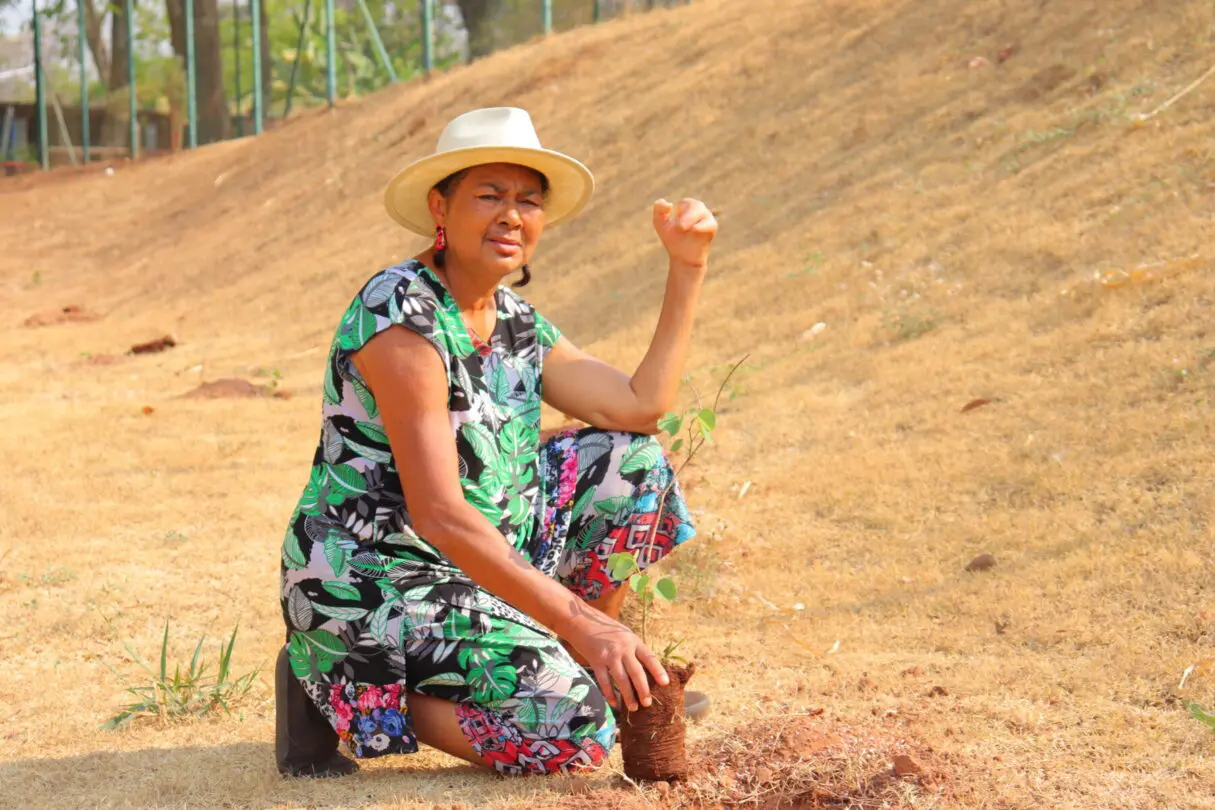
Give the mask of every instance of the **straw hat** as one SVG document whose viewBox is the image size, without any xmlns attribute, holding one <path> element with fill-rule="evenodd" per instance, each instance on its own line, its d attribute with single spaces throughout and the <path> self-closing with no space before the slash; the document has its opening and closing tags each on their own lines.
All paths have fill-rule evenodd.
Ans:
<svg viewBox="0 0 1215 810">
<path fill-rule="evenodd" d="M 498 107 L 474 110 L 452 120 L 441 134 L 434 153 L 410 164 L 391 179 L 385 191 L 384 202 L 389 215 L 405 228 L 422 235 L 432 235 L 435 226 L 426 201 L 429 190 L 449 175 L 467 168 L 488 163 L 511 163 L 531 168 L 545 176 L 549 183 L 549 194 L 545 203 L 546 224 L 551 225 L 573 216 L 585 206 L 594 188 L 594 179 L 589 169 L 580 162 L 559 152 L 542 147 L 528 113 L 519 108 Z"/>
</svg>

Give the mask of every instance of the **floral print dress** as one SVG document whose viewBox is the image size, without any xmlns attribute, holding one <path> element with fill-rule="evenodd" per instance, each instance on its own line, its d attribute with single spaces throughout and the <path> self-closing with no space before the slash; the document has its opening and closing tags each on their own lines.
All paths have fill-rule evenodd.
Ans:
<svg viewBox="0 0 1215 810">
<path fill-rule="evenodd" d="M 503 773 L 546 773 L 600 765 L 615 741 L 615 722 L 593 678 L 574 661 L 549 630 L 472 581 L 414 530 L 375 398 L 350 359 L 375 335 L 397 324 L 421 335 L 435 348 L 448 372 L 450 421 L 464 497 L 531 563 L 587 600 L 619 585 L 607 573 L 606 558 L 619 551 L 632 551 L 643 568 L 694 535 L 687 509 L 658 443 L 650 437 L 585 429 L 538 440 L 543 358 L 559 338 L 559 331 L 510 289 L 497 289 L 498 323 L 487 345 L 468 333 L 453 299 L 431 270 L 413 259 L 375 274 L 352 301 L 340 323 L 329 356 L 324 385 L 321 434 L 310 475 L 282 542 L 281 599 L 292 671 L 355 757 L 417 751 L 407 693 L 423 693 L 455 701 L 461 728 L 480 757 Z"/>
</svg>

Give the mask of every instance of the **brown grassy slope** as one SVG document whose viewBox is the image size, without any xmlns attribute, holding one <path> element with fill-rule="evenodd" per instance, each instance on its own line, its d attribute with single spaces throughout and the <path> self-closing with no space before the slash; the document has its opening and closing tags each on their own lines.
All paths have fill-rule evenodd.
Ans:
<svg viewBox="0 0 1215 810">
<path fill-rule="evenodd" d="M 723 211 L 691 367 L 698 388 L 711 389 L 724 364 L 751 353 L 740 391 L 722 415 L 719 445 L 692 476 L 692 496 L 714 534 L 679 565 L 696 596 L 664 612 L 659 633 L 684 635 L 718 704 L 721 727 L 697 728 L 701 740 L 765 711 L 765 695 L 828 709 L 834 720 L 925 741 L 952 761 L 970 806 L 1213 807 L 1212 737 L 1181 711 L 1176 681 L 1215 641 L 1210 570 L 1215 532 L 1211 453 L 1215 407 L 1215 294 L 1209 238 L 1215 223 L 1214 79 L 1139 127 L 1131 116 L 1154 109 L 1210 67 L 1215 10 L 1209 2 L 819 2 L 710 0 L 520 47 L 473 66 L 300 120 L 263 137 L 83 178 L 9 181 L 0 187 L 0 303 L 3 521 L 0 717 L 6 717 L 0 788 L 24 805 L 51 788 L 68 804 L 227 804 L 554 801 L 546 786 L 491 783 L 432 757 L 378 765 L 354 787 L 279 785 L 269 769 L 270 703 L 248 707 L 241 721 L 114 736 L 91 731 L 119 701 L 106 661 L 126 672 L 119 638 L 150 654 L 167 613 L 185 642 L 242 623 L 241 666 L 271 658 L 280 631 L 274 595 L 277 546 L 314 443 L 322 356 L 339 312 L 369 273 L 420 248 L 381 213 L 379 192 L 394 169 L 429 148 L 447 118 L 475 106 L 510 102 L 530 108 L 547 143 L 585 158 L 601 184 L 586 214 L 547 235 L 529 297 L 576 342 L 627 368 L 643 354 L 663 284 L 660 250 L 648 230 L 650 200 L 693 193 Z M 175 400 L 200 380 L 278 368 L 295 399 L 216 402 Z M 108 367 L 81 362 L 81 352 L 114 352 L 174 329 L 181 347 Z M 27 330 L 16 327 L 29 313 L 80 302 L 108 316 L 95 323 Z M 1093 274 L 1193 256 L 1145 282 L 1107 288 Z M 1000 559 L 992 573 L 966 576 L 961 567 L 982 550 Z M 1215 681 L 1198 675 L 1182 695 L 1215 704 Z M 962 416 L 960 407 L 977 396 L 994 402 Z"/>
</svg>

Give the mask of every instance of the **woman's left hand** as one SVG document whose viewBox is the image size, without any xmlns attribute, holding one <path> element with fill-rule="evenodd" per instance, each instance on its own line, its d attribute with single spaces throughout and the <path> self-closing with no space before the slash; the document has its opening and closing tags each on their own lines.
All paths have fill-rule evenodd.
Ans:
<svg viewBox="0 0 1215 810">
<path fill-rule="evenodd" d="M 717 231 L 717 222 L 714 215 L 702 201 L 686 197 L 677 206 L 663 199 L 655 201 L 653 211 L 654 228 L 673 262 L 700 269 L 706 267 L 711 243 Z"/>
</svg>

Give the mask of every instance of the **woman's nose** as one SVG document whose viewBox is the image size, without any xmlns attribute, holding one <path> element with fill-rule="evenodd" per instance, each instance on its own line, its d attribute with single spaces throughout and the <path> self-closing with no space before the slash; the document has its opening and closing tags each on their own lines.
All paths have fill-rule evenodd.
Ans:
<svg viewBox="0 0 1215 810">
<path fill-rule="evenodd" d="M 508 201 L 505 206 L 500 218 L 502 223 L 512 227 L 520 226 L 522 221 L 517 202 Z"/>
</svg>

